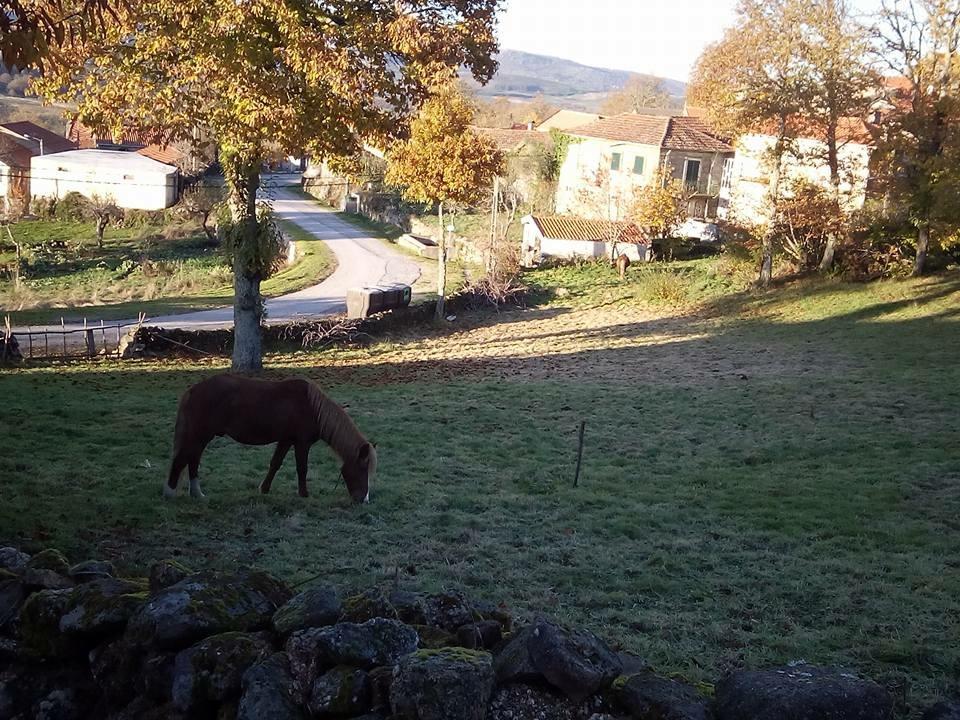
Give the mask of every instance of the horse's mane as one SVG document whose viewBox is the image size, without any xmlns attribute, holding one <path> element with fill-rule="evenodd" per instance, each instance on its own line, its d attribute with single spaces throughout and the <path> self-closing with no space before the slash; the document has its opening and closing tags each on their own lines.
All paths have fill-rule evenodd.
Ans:
<svg viewBox="0 0 960 720">
<path fill-rule="evenodd" d="M 310 402 L 316 414 L 320 436 L 344 462 L 352 462 L 356 460 L 360 448 L 368 442 L 345 410 L 327 396 L 313 382 L 308 382 Z M 372 478 L 375 471 L 377 462 L 375 449 L 371 446 L 369 474 Z"/>
</svg>

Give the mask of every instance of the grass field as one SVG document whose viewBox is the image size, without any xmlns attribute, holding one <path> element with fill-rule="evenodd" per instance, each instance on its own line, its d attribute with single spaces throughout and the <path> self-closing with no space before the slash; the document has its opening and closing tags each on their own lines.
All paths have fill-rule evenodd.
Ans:
<svg viewBox="0 0 960 720">
<path fill-rule="evenodd" d="M 730 669 L 799 660 L 849 665 L 892 689 L 902 718 L 951 688 L 960 670 L 960 424 L 960 276 L 856 286 L 833 282 L 788 284 L 768 292 L 706 293 L 699 310 L 676 314 L 647 299 L 643 284 L 587 290 L 588 269 L 532 273 L 530 282 L 553 290 L 557 299 L 538 308 L 460 321 L 361 349 L 268 358 L 272 375 L 307 375 L 332 392 L 379 447 L 380 473 L 369 506 L 351 506 L 326 449 L 315 447 L 311 463 L 311 499 L 297 498 L 291 458 L 266 498 L 255 493 L 272 451 L 215 441 L 200 470 L 208 500 L 160 501 L 178 395 L 190 384 L 224 368 L 223 363 L 132 363 L 34 367 L 0 373 L 4 451 L 0 456 L 0 541 L 30 547 L 58 546 L 74 557 L 109 557 L 128 569 L 171 555 L 196 568 L 258 564 L 297 582 L 319 574 L 344 588 L 399 581 L 410 588 L 457 588 L 525 612 L 541 610 L 592 629 L 662 669 L 708 684 Z M 572 487 L 577 424 L 588 422 L 581 486 Z"/>
<path fill-rule="evenodd" d="M 153 317 L 232 304 L 232 272 L 201 230 L 191 225 L 173 225 L 168 227 L 108 228 L 103 248 L 97 248 L 93 223 L 33 221 L 12 226 L 17 239 L 35 259 L 35 267 L 28 269 L 19 291 L 8 278 L 0 282 L 0 314 L 10 312 L 14 325 L 56 323 L 63 316 L 67 321 L 134 318 L 142 311 Z M 321 281 L 335 270 L 335 257 L 323 243 L 291 223 L 279 221 L 286 235 L 297 243 L 297 262 L 262 283 L 261 290 L 268 297 L 286 294 Z M 59 242 L 66 245 L 40 255 L 34 248 Z"/>
</svg>

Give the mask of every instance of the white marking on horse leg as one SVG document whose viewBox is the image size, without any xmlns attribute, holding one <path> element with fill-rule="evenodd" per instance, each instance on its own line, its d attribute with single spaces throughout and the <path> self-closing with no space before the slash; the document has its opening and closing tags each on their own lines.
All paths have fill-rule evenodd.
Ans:
<svg viewBox="0 0 960 720">
<path fill-rule="evenodd" d="M 177 495 L 177 490 L 170 487 L 166 480 L 163 483 L 163 497 L 168 498 L 175 498 Z"/>
<path fill-rule="evenodd" d="M 190 493 L 191 497 L 197 498 L 201 498 L 205 497 L 205 496 L 200 487 L 199 478 L 195 478 L 190 480 Z"/>
<path fill-rule="evenodd" d="M 364 504 L 369 503 L 369 490 L 368 490 L 365 497 L 363 501 Z"/>
</svg>

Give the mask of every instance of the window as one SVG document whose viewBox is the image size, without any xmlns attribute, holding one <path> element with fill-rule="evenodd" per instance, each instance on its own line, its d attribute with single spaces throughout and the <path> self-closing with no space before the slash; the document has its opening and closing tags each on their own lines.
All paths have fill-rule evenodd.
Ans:
<svg viewBox="0 0 960 720">
<path fill-rule="evenodd" d="M 639 175 L 643 173 L 644 165 L 644 158 L 640 156 L 634 157 L 633 172 L 634 174 Z"/>
<path fill-rule="evenodd" d="M 617 152 L 612 154 L 610 168 L 614 171 L 619 171 L 621 167 L 622 154 Z"/>
<path fill-rule="evenodd" d="M 696 159 L 686 159 L 684 165 L 684 183 L 689 187 L 696 188 L 699 182 L 700 174 L 701 161 Z"/>
<path fill-rule="evenodd" d="M 725 159 L 722 171 L 721 182 L 720 186 L 721 190 L 730 190 L 732 184 L 732 180 L 734 165 L 734 159 L 732 158 Z"/>
</svg>

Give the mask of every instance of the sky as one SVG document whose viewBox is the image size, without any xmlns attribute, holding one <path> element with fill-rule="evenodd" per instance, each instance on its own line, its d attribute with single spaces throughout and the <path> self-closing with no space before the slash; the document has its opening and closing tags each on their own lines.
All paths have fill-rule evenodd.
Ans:
<svg viewBox="0 0 960 720">
<path fill-rule="evenodd" d="M 719 39 L 725 27 L 732 24 L 736 0 L 506 0 L 506 8 L 500 19 L 499 37 L 503 48 L 561 57 L 588 65 L 646 73 L 686 81 L 698 56 L 709 43 Z"/>
</svg>

